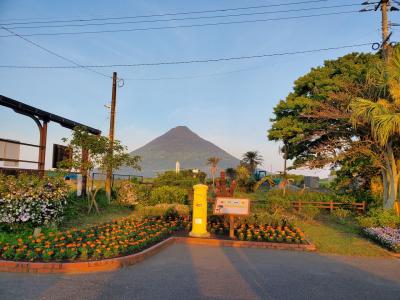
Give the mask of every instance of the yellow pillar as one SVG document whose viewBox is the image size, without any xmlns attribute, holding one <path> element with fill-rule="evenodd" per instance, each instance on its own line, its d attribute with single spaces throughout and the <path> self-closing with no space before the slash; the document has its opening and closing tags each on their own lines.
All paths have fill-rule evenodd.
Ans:
<svg viewBox="0 0 400 300">
<path fill-rule="evenodd" d="M 192 224 L 192 231 L 188 234 L 192 237 L 208 237 L 211 235 L 207 231 L 207 195 L 208 185 L 199 184 L 194 186 L 193 185 L 194 193 L 193 207 Z"/>
</svg>

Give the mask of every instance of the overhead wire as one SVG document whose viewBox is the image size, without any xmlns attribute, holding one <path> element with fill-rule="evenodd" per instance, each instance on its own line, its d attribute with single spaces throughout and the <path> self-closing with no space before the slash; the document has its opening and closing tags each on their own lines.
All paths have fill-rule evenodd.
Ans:
<svg viewBox="0 0 400 300">
<path fill-rule="evenodd" d="M 112 77 L 95 70 L 93 70 L 88 67 L 86 67 L 70 59 L 51 50 L 35 42 L 24 37 L 13 31 L 2 26 L 0 26 L 3 29 L 7 31 L 20 38 L 26 42 L 50 54 L 70 63 L 77 67 L 86 69 L 87 70 L 91 72 L 95 73 L 104 77 L 110 78 Z"/>
<path fill-rule="evenodd" d="M 189 17 L 179 18 L 161 19 L 149 20 L 129 21 L 117 22 L 95 23 L 73 24 L 49 25 L 20 26 L 9 27 L 4 26 L 9 29 L 27 29 L 50 28 L 56 28 L 75 27 L 98 26 L 120 25 L 127 24 L 153 23 L 159 22 L 182 21 L 192 20 L 211 19 L 222 18 L 237 17 L 246 16 L 261 15 L 281 13 L 297 12 L 328 9 L 344 7 L 350 7 L 359 6 L 359 4 L 346 4 L 342 5 L 324 6 L 284 10 L 272 11 L 257 12 L 245 13 L 233 14 L 221 15 L 205 16 Z"/>
<path fill-rule="evenodd" d="M 68 35 L 95 34 L 105 33 L 128 32 L 141 31 L 158 30 L 167 29 L 188 28 L 205 27 L 238 24 L 255 23 L 273 21 L 281 21 L 295 19 L 300 19 L 317 17 L 337 15 L 351 14 L 360 12 L 357 10 L 352 11 L 348 11 L 325 13 L 308 15 L 284 17 L 264 19 L 248 20 L 233 21 L 210 23 L 197 24 L 179 25 L 167 26 L 153 27 L 141 28 L 119 29 L 102 30 L 94 31 L 84 31 L 62 32 L 53 32 L 20 34 L 20 36 L 28 37 L 31 36 L 57 36 Z M 12 36 L 14 35 L 0 35 L 0 38 L 3 38 Z M 3 29 L 6 27 L 2 27 Z"/>
<path fill-rule="evenodd" d="M 88 68 L 114 68 L 121 67 L 119 68 L 136 67 L 150 67 L 155 66 L 176 65 L 193 64 L 204 63 L 213 63 L 217 62 L 230 61 L 247 60 L 267 57 L 282 56 L 311 53 L 326 51 L 343 49 L 360 47 L 369 45 L 372 45 L 372 41 L 367 43 L 364 43 L 323 48 L 306 50 L 299 50 L 288 52 L 267 53 L 263 54 L 255 55 L 242 56 L 228 57 L 205 59 L 197 59 L 177 61 L 167 61 L 148 63 L 119 64 L 99 65 L 84 65 L 64 66 L 49 66 L 5 65 L 0 65 L 0 68 L 15 69 L 65 69 Z"/>
<path fill-rule="evenodd" d="M 182 12 L 167 13 L 157 14 L 144 15 L 128 16 L 110 17 L 102 18 L 80 18 L 63 20 L 57 19 L 59 20 L 41 21 L 21 22 L 5 23 L 1 23 L 0 25 L 6 25 L 29 24 L 37 24 L 56 23 L 79 22 L 85 22 L 105 20 L 129 19 L 140 18 L 146 18 L 168 16 L 196 14 L 222 12 L 230 11 L 245 10 L 274 7 L 286 6 L 302 4 L 318 3 L 323 2 L 328 2 L 328 0 L 311 0 L 307 1 L 303 1 L 284 3 L 264 5 L 228 8 L 209 10 L 190 11 Z M 3 21 L 0 20 L 0 22 L 5 22 Z"/>
</svg>

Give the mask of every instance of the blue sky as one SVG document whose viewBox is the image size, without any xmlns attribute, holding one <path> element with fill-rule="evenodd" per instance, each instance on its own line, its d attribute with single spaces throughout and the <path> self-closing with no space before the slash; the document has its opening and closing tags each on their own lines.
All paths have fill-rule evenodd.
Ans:
<svg viewBox="0 0 400 300">
<path fill-rule="evenodd" d="M 273 107 L 291 91 L 294 80 L 328 59 L 332 59 L 353 51 L 370 51 L 370 46 L 359 48 L 249 60 L 199 64 L 127 68 L 112 68 L 98 70 L 111 76 L 112 71 L 117 71 L 119 76 L 125 79 L 125 85 L 117 92 L 117 137 L 132 151 L 175 126 L 186 125 L 195 132 L 238 157 L 247 150 L 258 150 L 264 156 L 266 169 L 281 170 L 283 162 L 278 153 L 278 144 L 267 141 L 267 131 L 270 125 Z M 303 19 L 195 28 L 184 28 L 143 31 L 64 36 L 33 36 L 28 38 L 51 50 L 82 64 L 118 64 L 216 58 L 314 49 L 380 41 L 380 14 L 376 12 L 327 16 Z M 111 99 L 111 80 L 83 69 L 67 70 L 13 70 L 0 68 L 0 94 L 86 124 L 108 133 L 108 110 L 103 106 Z M 82 1 L 0 0 L 0 23 L 14 22 L 18 19 L 33 18 L 57 18 L 130 16 L 264 5 L 299 1 L 291 0 L 253 1 L 249 0 L 209 1 Z M 0 38 L 0 65 L 68 65 L 68 63 L 37 48 L 16 37 Z M 0 137 L 16 139 L 26 142 L 38 143 L 38 132 L 32 120 L 0 106 Z M 362 6 L 326 9 L 315 11 L 219 19 L 210 21 L 245 20 L 282 17 L 330 12 L 358 10 Z M 318 3 L 249 10 L 244 12 L 258 12 L 359 3 L 362 1 L 340 1 L 332 0 Z M 194 20 L 190 21 L 173 21 L 151 24 L 128 24 L 106 27 L 116 29 L 206 23 L 210 20 Z M 50 122 L 48 144 L 59 143 L 61 138 L 70 136 L 70 131 Z M 100 28 L 94 26 L 89 28 L 35 29 L 12 29 L 19 33 L 95 30 Z M 35 158 L 36 154 L 26 149 L 22 151 L 25 159 Z M 327 172 L 303 171 L 299 173 L 318 174 L 325 176 Z M 48 151 L 46 163 L 49 167 L 52 151 Z M 397 22 L 398 16 L 391 14 L 392 21 Z M 235 11 L 217 14 L 239 13 Z M 8 34 L 3 29 L 1 35 Z M 180 79 L 161 79 L 175 77 Z"/>
</svg>

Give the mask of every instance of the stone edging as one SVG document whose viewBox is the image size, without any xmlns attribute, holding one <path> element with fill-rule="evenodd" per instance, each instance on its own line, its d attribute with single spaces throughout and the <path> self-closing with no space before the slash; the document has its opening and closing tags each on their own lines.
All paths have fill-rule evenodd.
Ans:
<svg viewBox="0 0 400 300">
<path fill-rule="evenodd" d="M 0 260 L 0 272 L 12 272 L 35 273 L 67 273 L 71 274 L 107 271 L 112 271 L 119 268 L 135 264 L 142 261 L 147 258 L 154 255 L 174 243 L 182 243 L 186 244 L 230 247 L 261 248 L 266 248 L 284 250 L 311 251 L 315 251 L 316 247 L 312 244 L 294 244 L 280 243 L 258 242 L 241 241 L 233 240 L 224 240 L 201 238 L 171 237 L 141 252 L 126 256 L 98 261 L 78 262 L 63 263 L 59 262 L 24 262 Z"/>
</svg>

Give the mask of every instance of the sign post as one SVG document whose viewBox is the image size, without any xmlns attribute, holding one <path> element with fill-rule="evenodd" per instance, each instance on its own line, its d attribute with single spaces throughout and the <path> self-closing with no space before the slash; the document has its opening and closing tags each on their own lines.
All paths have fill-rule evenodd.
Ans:
<svg viewBox="0 0 400 300">
<path fill-rule="evenodd" d="M 214 210 L 214 214 L 219 215 L 229 215 L 230 231 L 230 238 L 235 239 L 234 232 L 234 216 L 245 216 L 249 215 L 250 211 L 250 199 L 233 198 L 221 197 L 217 197 L 216 200 Z"/>
</svg>

